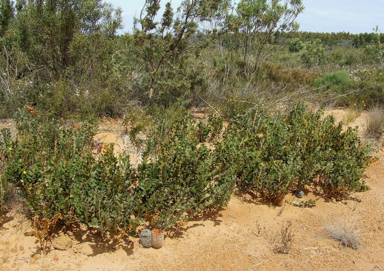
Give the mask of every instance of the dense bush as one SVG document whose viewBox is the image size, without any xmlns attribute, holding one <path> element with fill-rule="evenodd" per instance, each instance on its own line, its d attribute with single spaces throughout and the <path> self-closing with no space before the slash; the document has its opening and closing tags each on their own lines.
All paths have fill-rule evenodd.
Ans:
<svg viewBox="0 0 384 271">
<path fill-rule="evenodd" d="M 350 81 L 346 83 L 337 85 L 330 86 L 329 90 L 335 94 L 337 98 L 335 100 L 339 105 L 344 106 L 356 105 L 360 103 L 364 103 L 364 107 L 370 107 L 375 105 L 384 103 L 384 86 L 382 82 L 375 80 L 371 80 L 370 79 L 363 81 Z"/>
<path fill-rule="evenodd" d="M 257 108 L 244 115 L 233 120 L 230 124 L 223 138 L 223 142 L 218 145 L 219 156 L 223 159 L 225 164 L 232 164 L 236 166 L 236 173 L 238 186 L 246 190 L 250 190 L 262 197 L 273 198 L 291 191 L 303 188 L 306 184 L 321 188 L 321 192 L 325 197 L 343 198 L 348 192 L 365 190 L 367 187 L 361 177 L 369 157 L 367 155 L 368 149 L 362 146 L 354 128 L 342 133 L 342 124 L 336 125 L 332 117 L 321 118 L 323 111 L 319 110 L 316 114 L 307 112 L 304 106 L 295 106 L 288 114 L 284 115 L 277 114 L 270 116 L 261 109 Z"/>
<path fill-rule="evenodd" d="M 313 84 L 316 79 L 320 76 L 320 72 L 316 71 L 310 71 L 305 69 L 299 68 L 284 68 L 284 66 L 280 64 L 277 65 L 273 63 L 269 62 L 265 62 L 262 66 L 262 70 L 261 74 L 265 75 L 268 79 L 277 82 L 281 83 L 286 86 L 289 86 L 289 90 L 293 90 L 301 86 L 308 86 Z"/>
<path fill-rule="evenodd" d="M 325 61 L 324 49 L 323 45 L 319 39 L 317 39 L 306 43 L 305 47 L 305 51 L 302 53 L 301 58 L 302 63 L 306 65 L 308 67 L 317 66 L 323 64 Z"/>
<path fill-rule="evenodd" d="M 350 75 L 345 71 L 335 71 L 337 72 L 330 73 L 326 73 L 321 77 L 317 78 L 314 83 L 315 87 L 320 88 L 322 88 L 327 87 L 333 84 L 335 85 L 340 84 L 342 84 L 350 81 Z"/>
<path fill-rule="evenodd" d="M 207 128 L 208 133 L 200 141 L 196 135 L 201 133 L 201 126 L 188 116 L 182 115 L 170 121 L 165 131 L 163 122 L 158 124 L 150 135 L 148 147 L 156 152 L 149 152 L 136 170 L 131 167 L 128 153 L 115 157 L 112 145 L 100 150 L 100 144 L 94 142 L 95 126 L 89 123 L 71 124 L 61 124 L 54 120 L 45 120 L 40 117 L 31 115 L 25 110 L 16 115 L 18 130 L 17 138 L 8 142 L 3 146 L 6 162 L 5 173 L 8 181 L 20 188 L 25 197 L 26 202 L 35 215 L 50 220 L 60 214 L 61 220 L 67 223 L 80 222 L 98 230 L 102 233 L 111 232 L 124 232 L 128 230 L 135 230 L 138 225 L 143 224 L 145 220 L 150 221 L 150 226 L 172 227 L 179 221 L 193 217 L 207 210 L 216 210 L 228 202 L 234 185 L 234 176 L 226 171 L 225 167 L 217 164 L 212 150 L 199 143 L 203 140 L 216 137 L 222 123 L 213 118 Z"/>
<path fill-rule="evenodd" d="M 295 39 L 291 39 L 288 44 L 288 48 L 290 52 L 298 52 L 305 48 L 305 44 L 298 39 L 296 37 Z"/>
<path fill-rule="evenodd" d="M 212 211 L 217 210 L 228 203 L 234 186 L 234 177 L 227 168 L 216 160 L 215 151 L 200 143 L 215 137 L 222 126 L 222 122 L 215 122 L 213 117 L 208 125 L 194 120 L 188 115 L 182 115 L 167 125 L 161 120 L 150 134 L 143 162 L 139 167 L 140 180 L 149 180 L 143 183 L 142 188 L 145 192 L 144 200 L 146 204 L 147 211 L 153 215 L 159 213 L 159 225 L 164 226 L 174 225 L 178 220 L 190 218 L 208 209 Z"/>
</svg>

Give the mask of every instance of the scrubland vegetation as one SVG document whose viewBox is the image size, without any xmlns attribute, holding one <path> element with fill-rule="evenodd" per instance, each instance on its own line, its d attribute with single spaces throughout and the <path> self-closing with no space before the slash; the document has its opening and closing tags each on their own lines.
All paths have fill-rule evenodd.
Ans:
<svg viewBox="0 0 384 271">
<path fill-rule="evenodd" d="M 325 198 L 343 199 L 351 193 L 369 189 L 362 178 L 364 170 L 370 162 L 369 148 L 360 141 L 356 129 L 344 129 L 330 117 L 322 118 L 323 109 L 311 113 L 303 103 L 357 107 L 361 110 L 373 109 L 367 133 L 370 137 L 379 138 L 383 132 L 381 107 L 384 102 L 383 47 L 384 35 L 377 33 L 364 34 L 299 32 L 295 19 L 304 10 L 301 1 L 288 1 L 286 6 L 279 1 L 241 1 L 235 6 L 229 1 L 184 1 L 178 10 L 167 3 L 164 13 L 157 17 L 161 1 L 147 0 L 131 34 L 115 35 L 121 25 L 121 11 L 99 0 L 75 1 L 18 1 L 2 0 L 0 6 L 1 15 L 0 36 L 0 117 L 15 119 L 18 133 L 14 136 L 7 130 L 2 130 L 0 142 L 0 203 L 2 212 L 7 196 L 8 182 L 19 189 L 39 225 L 64 225 L 69 231 L 76 222 L 98 230 L 106 238 L 119 238 L 124 234 L 134 232 L 140 225 L 173 229 L 181 222 L 207 213 L 212 216 L 228 203 L 234 190 L 268 199 L 273 199 L 306 186 Z M 143 161 L 136 167 L 131 166 L 128 154 L 115 157 L 112 146 L 99 146 L 95 140 L 98 117 L 117 117 L 125 120 L 131 141 L 136 142 L 139 131 L 146 132 L 147 138 L 143 145 Z M 209 107 L 213 111 L 207 123 L 195 120 L 187 110 L 192 107 Z M 49 227 L 37 229 L 44 241 L 50 238 Z"/>
</svg>

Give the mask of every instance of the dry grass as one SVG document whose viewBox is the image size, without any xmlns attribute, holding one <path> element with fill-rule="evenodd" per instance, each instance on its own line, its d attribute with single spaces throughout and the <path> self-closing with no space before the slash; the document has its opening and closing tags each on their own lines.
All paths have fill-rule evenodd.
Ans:
<svg viewBox="0 0 384 271">
<path fill-rule="evenodd" d="M 355 223 L 351 222 L 344 218 L 334 218 L 326 225 L 326 229 L 330 236 L 335 239 L 340 241 L 340 244 L 345 247 L 350 247 L 354 249 L 360 248 L 361 243 L 362 231 L 358 229 Z"/>
<path fill-rule="evenodd" d="M 365 133 L 366 137 L 371 138 L 379 139 L 383 133 L 384 131 L 384 109 L 381 107 L 375 106 L 377 107 L 373 107 L 369 112 L 369 115 L 367 120 L 367 124 Z"/>
<path fill-rule="evenodd" d="M 289 221 L 285 224 L 283 224 L 279 230 L 270 232 L 266 231 L 266 236 L 269 242 L 272 246 L 275 253 L 284 254 L 288 254 L 292 248 L 294 239 L 294 234 L 291 227 L 293 222 Z"/>
<path fill-rule="evenodd" d="M 361 110 L 357 109 L 350 108 L 348 109 L 347 110 L 347 114 L 344 116 L 342 120 L 345 125 L 347 125 L 356 120 L 361 114 Z"/>
</svg>

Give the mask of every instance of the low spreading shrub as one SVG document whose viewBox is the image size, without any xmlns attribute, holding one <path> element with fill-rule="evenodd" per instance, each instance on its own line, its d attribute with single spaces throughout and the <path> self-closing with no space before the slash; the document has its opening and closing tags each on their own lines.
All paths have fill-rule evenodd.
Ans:
<svg viewBox="0 0 384 271">
<path fill-rule="evenodd" d="M 128 188 L 132 185 L 133 179 L 128 156 L 116 158 L 113 153 L 113 146 L 104 150 L 100 156 L 95 156 L 96 150 L 93 140 L 96 130 L 95 125 L 90 123 L 70 124 L 61 124 L 54 120 L 45 120 L 30 116 L 28 112 L 20 111 L 16 118 L 18 129 L 18 137 L 11 142 L 6 157 L 7 162 L 5 170 L 7 179 L 21 189 L 25 197 L 26 202 L 36 215 L 46 219 L 52 219 L 56 214 L 61 214 L 61 219 L 68 220 L 71 208 L 75 209 L 75 216 L 77 220 L 92 227 L 97 228 L 102 232 L 112 229 L 116 230 L 130 226 L 134 209 L 131 204 L 137 202 L 129 192 Z"/>
<path fill-rule="evenodd" d="M 329 92 L 336 97 L 334 99 L 339 105 L 344 106 L 358 105 L 360 103 L 364 102 L 365 107 L 371 107 L 376 105 L 380 105 L 384 104 L 384 85 L 382 82 L 370 80 L 365 81 L 350 81 L 343 84 L 333 85 L 329 86 Z"/>
<path fill-rule="evenodd" d="M 276 65 L 270 62 L 265 62 L 262 66 L 261 72 L 270 80 L 276 82 L 280 82 L 287 86 L 289 86 L 289 90 L 293 90 L 302 85 L 312 85 L 316 79 L 320 76 L 320 73 L 316 71 L 310 71 L 305 69 L 297 68 L 284 68 L 283 65 Z"/>
<path fill-rule="evenodd" d="M 362 191 L 368 189 L 361 177 L 369 158 L 367 154 L 368 148 L 363 146 L 356 134 L 357 130 L 351 128 L 342 133 L 342 124 L 336 125 L 332 116 L 321 119 L 323 113 L 322 109 L 316 113 L 308 113 L 303 105 L 295 106 L 287 115 L 277 114 L 271 116 L 267 114 L 260 108 L 256 108 L 248 113 L 233 120 L 224 134 L 222 143 L 218 145 L 218 155 L 223 160 L 223 164 L 230 164 L 236 166 L 237 186 L 246 191 L 250 191 L 262 197 L 274 198 L 294 190 L 301 189 L 306 185 L 312 185 L 320 188 L 325 197 L 341 198 L 353 191 Z"/>
<path fill-rule="evenodd" d="M 288 192 L 310 185 L 319 188 L 324 197 L 339 199 L 354 191 L 362 191 L 368 188 L 360 178 L 369 159 L 367 155 L 368 149 L 361 144 L 354 128 L 342 133 L 342 124 L 336 125 L 332 117 L 321 119 L 322 109 L 316 113 L 309 113 L 304 106 L 298 105 L 286 114 L 269 115 L 257 107 L 232 120 L 227 128 L 223 129 L 223 119 L 219 116 L 211 116 L 206 123 L 194 120 L 184 109 L 171 108 L 162 112 L 154 112 L 141 163 L 136 169 L 131 166 L 128 153 L 115 157 L 113 145 L 101 147 L 93 141 L 97 126 L 93 123 L 60 123 L 54 120 L 41 117 L 22 109 L 15 118 L 19 134 L 12 140 L 7 132 L 2 134 L 1 145 L 6 179 L 20 189 L 38 222 L 61 221 L 69 228 L 76 221 L 98 230 L 105 238 L 108 231 L 121 234 L 131 230 L 135 231 L 140 224 L 149 227 L 173 228 L 181 221 L 190 219 L 207 212 L 212 215 L 227 204 L 235 186 L 264 198 L 280 197 Z M 43 243 L 50 238 L 49 233 L 43 233 Z M 137 137 L 137 131 L 130 136 Z"/>
<path fill-rule="evenodd" d="M 343 84 L 350 81 L 350 77 L 348 73 L 345 71 L 335 71 L 337 72 L 330 73 L 326 73 L 321 77 L 317 78 L 314 83 L 315 87 L 319 88 L 323 88 L 333 85 Z"/>
<path fill-rule="evenodd" d="M 50 221 L 58 215 L 65 224 L 79 222 L 96 229 L 104 236 L 106 232 L 125 232 L 135 229 L 146 221 L 150 223 L 149 227 L 172 227 L 179 221 L 193 217 L 207 210 L 214 211 L 228 203 L 234 184 L 234 177 L 217 164 L 212 150 L 201 144 L 195 135 L 200 133 L 200 127 L 189 115 L 179 115 L 174 120 L 159 123 L 149 134 L 150 139 L 147 147 L 155 152 L 148 151 L 137 169 L 131 167 L 128 153 L 116 157 L 113 152 L 113 144 L 100 151 L 94 143 L 96 128 L 93 123 L 61 124 L 54 120 L 45 120 L 37 116 L 32 116 L 27 110 L 19 112 L 16 117 L 18 132 L 17 138 L 7 144 L 5 173 L 8 181 L 19 187 L 33 213 L 45 221 Z M 211 140 L 216 137 L 221 129 L 222 121 L 212 117 L 208 125 L 208 134 L 204 139 Z M 163 130 L 165 122 L 167 129 Z"/>
<path fill-rule="evenodd" d="M 153 218 L 157 213 L 157 224 L 164 227 L 171 226 L 179 220 L 184 220 L 197 215 L 206 210 L 215 211 L 226 205 L 230 198 L 236 179 L 229 169 L 221 164 L 217 159 L 214 146 L 205 146 L 210 141 L 215 141 L 222 129 L 222 119 L 218 117 L 210 117 L 208 123 L 198 122 L 185 112 L 179 110 L 177 115 L 169 113 L 172 109 L 166 112 L 163 117 L 154 123 L 158 123 L 149 134 L 143 162 L 138 169 L 141 180 L 151 180 L 143 183 L 143 188 L 146 192 L 144 198 L 147 210 Z M 171 115 L 171 119 L 166 117 Z"/>
</svg>

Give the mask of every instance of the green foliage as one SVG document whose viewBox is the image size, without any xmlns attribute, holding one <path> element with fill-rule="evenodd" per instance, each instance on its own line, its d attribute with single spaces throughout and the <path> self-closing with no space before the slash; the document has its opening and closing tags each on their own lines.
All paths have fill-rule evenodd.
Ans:
<svg viewBox="0 0 384 271">
<path fill-rule="evenodd" d="M 4 214 L 5 206 L 9 196 L 9 185 L 5 177 L 4 178 L 5 165 L 5 161 L 6 153 L 12 150 L 10 146 L 11 136 L 10 130 L 6 128 L 4 128 L 0 130 L 1 137 L 0 135 L 0 226 L 2 223 L 2 215 Z"/>
<path fill-rule="evenodd" d="M 348 54 L 346 58 L 347 58 L 345 62 L 345 64 L 349 66 L 353 65 L 357 63 L 357 61 L 356 57 L 352 54 Z"/>
<path fill-rule="evenodd" d="M 102 233 L 108 230 L 116 232 L 130 228 L 136 221 L 133 215 L 134 205 L 140 202 L 129 189 L 134 181 L 129 163 L 129 156 L 115 158 L 112 145 L 99 156 L 95 155 L 96 149 L 93 140 L 96 130 L 93 124 L 66 124 L 62 125 L 53 120 L 46 120 L 32 117 L 26 112 L 20 112 L 16 117 L 18 128 L 18 137 L 10 143 L 10 147 L 6 155 L 6 179 L 20 188 L 25 197 L 26 202 L 36 215 L 45 219 L 52 219 L 56 214 L 61 214 L 60 218 L 68 223 L 74 222 L 69 218 L 74 216 L 80 222 L 97 229 Z M 70 214 L 73 208 L 74 213 Z"/>
<path fill-rule="evenodd" d="M 106 115 L 112 115 L 121 114 L 121 104 L 126 103 L 126 95 L 118 94 L 123 98 L 121 102 L 116 98 L 117 92 L 121 86 L 112 73 L 112 64 L 111 57 L 117 49 L 117 43 L 114 36 L 121 23 L 120 10 L 98 0 L 87 1 L 19 1 L 17 7 L 17 14 L 10 24 L 7 31 L 0 40 L 1 50 L 0 55 L 1 69 L 0 81 L 1 87 L 0 94 L 1 100 L 0 105 L 3 115 L 12 116 L 16 109 L 22 107 L 26 104 L 35 106 L 38 110 L 52 112 L 61 116 L 78 111 L 83 114 Z M 86 92 L 91 93 L 85 99 L 77 94 Z M 60 103 L 64 103 L 62 114 L 60 110 Z"/>
<path fill-rule="evenodd" d="M 288 48 L 290 52 L 298 52 L 305 48 L 305 44 L 298 39 L 296 37 L 295 39 L 291 39 L 288 44 Z"/>
<path fill-rule="evenodd" d="M 371 107 L 379 104 L 379 105 L 384 103 L 384 85 L 383 74 L 384 74 L 382 70 L 362 69 L 358 70 L 352 74 L 353 80 L 351 80 L 342 84 L 334 85 L 329 86 L 329 91 L 340 97 L 338 97 L 336 100 L 340 106 L 344 106 L 357 105 L 364 102 L 365 107 Z"/>
<path fill-rule="evenodd" d="M 342 133 L 342 124 L 335 125 L 332 116 L 321 120 L 322 110 L 315 113 L 307 113 L 304 106 L 296 106 L 286 115 L 276 114 L 272 117 L 263 112 L 263 110 L 256 108 L 243 116 L 233 120 L 230 124 L 218 149 L 219 155 L 224 163 L 233 164 L 236 168 L 235 174 L 238 178 L 237 185 L 244 190 L 250 190 L 262 197 L 274 198 L 289 191 L 300 189 L 306 185 L 312 185 L 320 187 L 324 196 L 329 197 L 340 198 L 353 191 L 361 191 L 367 189 L 365 182 L 361 180 L 362 174 L 369 159 L 367 155 L 368 149 L 362 145 L 356 134 L 356 129 L 349 129 Z"/>
<path fill-rule="evenodd" d="M 5 176 L 0 175 L 0 225 L 2 225 L 2 217 L 4 213 L 5 205 L 7 201 L 9 192 L 8 183 L 4 177 Z"/>
<path fill-rule="evenodd" d="M 367 56 L 368 60 L 370 60 L 378 63 L 382 62 L 382 61 L 384 57 L 384 52 L 381 44 L 377 37 L 375 42 L 371 45 L 367 45 L 364 50 L 364 54 Z"/>
<path fill-rule="evenodd" d="M 230 14 L 228 9 L 222 26 L 225 33 L 229 33 L 233 34 L 237 44 L 241 44 L 241 49 L 244 60 L 244 73 L 247 75 L 253 75 L 260 67 L 262 63 L 270 53 L 271 49 L 269 45 L 273 43 L 274 34 L 278 31 L 292 31 L 297 30 L 298 26 L 295 21 L 298 15 L 303 11 L 304 7 L 301 0 L 287 1 L 283 5 L 280 0 L 266 1 L 253 1 L 243 0 L 235 5 L 235 13 Z"/>
<path fill-rule="evenodd" d="M 183 1 L 176 14 L 174 13 L 170 2 L 166 4 L 165 10 L 163 14 L 161 22 L 156 22 L 155 18 L 160 8 L 160 0 L 152 0 L 145 3 L 140 18 L 135 18 L 134 32 L 133 36 L 135 45 L 132 49 L 133 55 L 139 59 L 145 66 L 145 71 L 150 79 L 150 85 L 147 96 L 151 99 L 155 95 L 160 95 L 165 92 L 171 93 L 167 98 L 172 100 L 172 96 L 180 97 L 177 92 L 190 88 L 190 84 L 182 72 L 184 65 L 183 57 L 192 52 L 198 55 L 199 50 L 206 45 L 203 39 L 192 43 L 192 39 L 196 33 L 198 28 L 198 23 L 208 19 L 210 14 L 217 9 L 217 1 L 202 1 L 198 0 L 188 1 Z M 168 80 L 170 76 L 173 80 Z"/>
<path fill-rule="evenodd" d="M 205 211 L 214 211 L 228 203 L 234 184 L 234 176 L 218 163 L 214 151 L 201 144 L 196 136 L 199 128 L 189 115 L 182 114 L 173 119 L 160 121 L 151 133 L 144 160 L 136 170 L 131 167 L 128 153 L 115 157 L 112 145 L 99 153 L 93 140 L 96 130 L 92 123 L 69 124 L 61 124 L 56 121 L 32 116 L 26 110 L 19 112 L 16 116 L 18 135 L 14 141 L 3 135 L 6 165 L 5 174 L 8 181 L 19 187 L 25 197 L 26 202 L 36 216 L 48 221 L 60 213 L 60 219 L 67 223 L 79 222 L 96 229 L 102 233 L 109 231 L 116 233 L 132 230 L 149 218 L 155 222 L 149 226 L 171 227 L 181 220 L 189 219 Z M 209 138 L 214 139 L 222 128 L 222 119 L 213 117 L 209 121 Z"/>
<path fill-rule="evenodd" d="M 0 37 L 3 37 L 7 30 L 9 26 L 11 20 L 14 16 L 14 11 L 13 2 L 10 0 L 1 0 L 0 3 Z"/>
<path fill-rule="evenodd" d="M 308 67 L 317 66 L 323 64 L 325 60 L 324 51 L 323 45 L 319 39 L 317 39 L 310 42 L 306 43 L 305 48 L 306 50 L 302 53 L 301 57 L 302 63 L 306 65 Z"/>
<path fill-rule="evenodd" d="M 353 38 L 353 46 L 358 47 L 364 47 L 368 45 L 375 44 L 378 42 L 380 43 L 384 43 L 382 42 L 384 35 L 383 33 L 379 34 L 377 32 L 375 33 L 361 33 L 357 35 Z"/>
<path fill-rule="evenodd" d="M 88 34 L 101 33 L 108 35 L 114 35 L 115 31 L 120 27 L 121 21 L 121 10 L 115 10 L 109 5 L 104 3 L 100 0 L 76 1 L 72 2 L 61 0 L 59 1 L 29 1 L 17 12 L 17 22 L 16 26 L 19 37 L 20 46 L 27 55 L 30 61 L 39 69 L 44 69 L 44 76 L 51 76 L 57 80 L 63 73 L 64 70 L 72 64 L 72 58 L 69 50 L 75 35 L 80 32 Z"/>
<path fill-rule="evenodd" d="M 151 216 L 158 214 L 159 218 L 157 223 L 161 226 L 171 226 L 178 220 L 188 219 L 206 210 L 215 211 L 226 205 L 230 199 L 235 179 L 230 170 L 218 161 L 216 152 L 200 142 L 217 137 L 222 128 L 222 120 L 218 117 L 211 117 L 207 125 L 196 121 L 188 114 L 181 114 L 183 109 L 178 109 L 178 115 L 170 113 L 176 109 L 171 109 L 164 113 L 166 117 L 159 120 L 149 136 L 147 143 L 147 148 L 144 154 L 144 162 L 139 166 L 140 178 L 153 180 L 145 183 L 145 187 L 147 203 L 146 207 Z"/>
<path fill-rule="evenodd" d="M 267 78 L 275 82 L 279 82 L 290 88 L 288 90 L 293 90 L 303 85 L 312 85 L 316 79 L 321 74 L 316 71 L 309 71 L 305 69 L 299 68 L 285 68 L 282 64 L 276 65 L 270 62 L 265 62 L 262 66 L 262 74 L 265 74 Z"/>
<path fill-rule="evenodd" d="M 330 73 L 326 73 L 321 77 L 317 78 L 314 83 L 315 87 L 320 88 L 328 87 L 331 85 L 335 85 L 342 84 L 346 83 L 350 81 L 350 75 L 345 71 L 335 71 L 337 72 Z"/>
<path fill-rule="evenodd" d="M 80 222 L 103 232 L 125 232 L 147 222 L 152 226 L 171 227 L 204 212 L 216 211 L 227 204 L 235 184 L 262 197 L 273 198 L 308 184 L 319 188 L 325 197 L 341 198 L 351 192 L 367 189 L 361 178 L 367 158 L 367 150 L 359 141 L 353 129 L 342 132 L 341 125 L 336 125 L 332 118 L 321 119 L 321 112 L 314 114 L 306 112 L 304 107 L 296 106 L 286 114 L 269 115 L 256 105 L 276 97 L 282 104 L 297 91 L 309 86 L 328 86 L 328 93 L 338 94 L 340 104 L 352 104 L 361 99 L 369 106 L 375 103 L 384 103 L 382 70 L 370 68 L 353 72 L 353 81 L 345 71 L 334 72 L 338 66 L 378 65 L 381 52 L 378 35 L 360 48 L 350 48 L 354 35 L 347 33 L 297 33 L 296 17 L 303 11 L 302 1 L 241 1 L 232 5 L 232 1 L 184 1 L 176 12 L 168 2 L 160 20 L 156 22 L 161 0 L 146 1 L 143 11 L 135 21 L 134 33 L 116 36 L 121 20 L 121 11 L 99 0 L 75 1 L 17 1 L 15 17 L 12 12 L 12 1 L 2 0 L 1 4 L 0 101 L 1 116 L 11 116 L 15 111 L 19 134 L 12 140 L 6 131 L 2 135 L 0 160 L 5 167 L 5 177 L 1 179 L 3 188 L 6 180 L 19 187 L 32 211 L 45 223 L 53 223 L 57 215 L 66 223 Z M 125 122 L 131 141 L 144 148 L 143 161 L 137 168 L 131 167 L 127 153 L 115 158 L 112 145 L 100 151 L 94 141 L 96 127 L 94 123 L 59 122 L 51 118 L 78 115 L 82 117 L 122 115 L 127 112 Z M 197 121 L 174 102 L 184 106 L 210 103 L 225 117 L 231 117 L 229 127 L 223 128 L 223 118 L 218 115 L 210 116 L 207 122 Z M 151 116 L 127 108 L 138 101 L 147 105 Z M 214 26 L 212 31 L 199 32 L 200 23 L 209 21 Z M 269 63 L 264 60 L 275 50 L 279 51 Z M 138 134 L 146 131 L 149 138 L 145 143 Z M 25 105 L 34 107 L 32 115 L 24 109 Z M 6 193 L 1 192 L 0 204 L 4 205 Z M 42 240 L 50 237 L 45 233 Z"/>
</svg>

